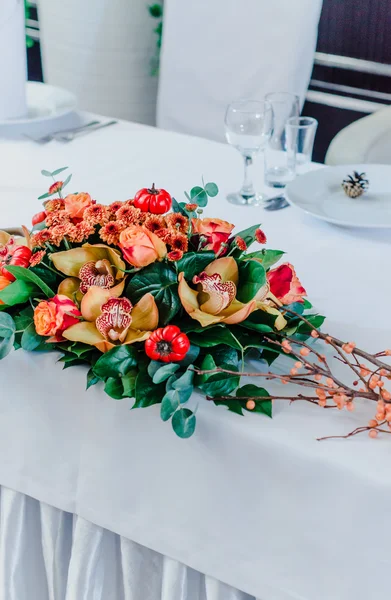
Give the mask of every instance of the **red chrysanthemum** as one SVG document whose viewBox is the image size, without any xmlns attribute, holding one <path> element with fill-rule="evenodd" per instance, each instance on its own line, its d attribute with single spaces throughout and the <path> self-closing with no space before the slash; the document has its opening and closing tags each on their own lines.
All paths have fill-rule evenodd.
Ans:
<svg viewBox="0 0 391 600">
<path fill-rule="evenodd" d="M 122 230 L 122 228 L 118 222 L 113 221 L 108 223 L 101 228 L 99 232 L 100 238 L 105 242 L 110 245 L 117 245 L 119 241 L 119 236 Z"/>
<path fill-rule="evenodd" d="M 95 225 L 102 225 L 106 224 L 109 220 L 110 216 L 110 212 L 107 206 L 99 204 L 95 204 L 87 208 L 86 208 L 83 214 L 83 220 L 90 225 L 94 226 Z"/>
<path fill-rule="evenodd" d="M 144 224 L 147 229 L 155 233 L 159 230 L 165 228 L 166 226 L 166 222 L 164 217 L 159 215 L 149 214 L 148 215 Z"/>
<path fill-rule="evenodd" d="M 40 250 L 32 255 L 30 259 L 29 263 L 31 267 L 37 266 L 42 260 L 46 254 L 46 251 L 44 250 Z"/>
<path fill-rule="evenodd" d="M 54 182 L 49 188 L 49 194 L 53 194 L 62 190 L 63 185 L 63 181 L 56 181 L 58 182 Z"/>
<path fill-rule="evenodd" d="M 47 229 L 43 229 L 37 233 L 32 236 L 30 240 L 31 246 L 32 248 L 41 247 L 45 245 L 45 243 L 49 241 L 50 237 L 50 231 Z"/>
<path fill-rule="evenodd" d="M 182 250 L 173 250 L 167 254 L 167 259 L 172 262 L 174 262 L 178 261 L 182 258 L 184 253 L 183 252 Z"/>
<path fill-rule="evenodd" d="M 184 234 L 188 232 L 189 224 L 189 219 L 181 214 L 179 213 L 172 213 L 166 216 L 166 222 L 168 227 L 174 230 Z"/>
<path fill-rule="evenodd" d="M 59 198 L 55 198 L 55 199 L 48 200 L 48 201 L 44 203 L 46 213 L 47 213 L 59 210 L 63 210 L 65 205 L 64 200 Z"/>
<path fill-rule="evenodd" d="M 172 250 L 180 250 L 184 252 L 187 252 L 188 248 L 188 240 L 187 236 L 183 234 L 178 232 L 179 233 L 171 233 L 170 238 L 169 236 L 168 244 L 171 246 Z"/>
<path fill-rule="evenodd" d="M 85 221 L 81 221 L 81 222 L 74 225 L 70 224 L 67 234 L 70 242 L 75 243 L 81 243 L 87 240 L 91 236 L 95 233 L 95 227 L 89 223 Z"/>
<path fill-rule="evenodd" d="M 235 243 L 235 244 L 239 250 L 244 251 L 247 249 L 247 245 L 244 239 L 239 236 L 237 236 L 234 241 Z"/>
<path fill-rule="evenodd" d="M 63 210 L 54 210 L 56 211 L 51 211 L 47 214 L 46 219 L 46 226 L 49 227 L 55 226 L 61 224 L 65 222 L 70 222 L 70 220 L 69 216 L 67 212 Z"/>
<path fill-rule="evenodd" d="M 186 207 L 184 207 L 187 212 L 193 212 L 197 210 L 198 206 L 196 203 L 189 203 L 184 206 Z"/>
</svg>

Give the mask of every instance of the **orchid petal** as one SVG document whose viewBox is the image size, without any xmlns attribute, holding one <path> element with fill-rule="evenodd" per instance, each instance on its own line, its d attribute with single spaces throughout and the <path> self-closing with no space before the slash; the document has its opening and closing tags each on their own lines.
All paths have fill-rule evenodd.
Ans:
<svg viewBox="0 0 391 600">
<path fill-rule="evenodd" d="M 64 295 L 74 301 L 75 297 L 80 302 L 83 296 L 80 291 L 80 280 L 75 277 L 67 277 L 60 283 L 57 292 L 60 295 Z"/>
<path fill-rule="evenodd" d="M 94 323 L 86 322 L 79 322 L 65 330 L 62 335 L 66 339 L 71 341 L 84 343 L 90 345 L 95 345 L 103 340 L 102 336 L 97 329 Z"/>
<path fill-rule="evenodd" d="M 220 274 L 223 282 L 230 281 L 234 282 L 237 286 L 239 279 L 239 275 L 237 263 L 233 257 L 222 257 L 224 258 L 219 258 L 211 262 L 204 270 L 208 275 L 212 275 L 216 273 Z"/>
<path fill-rule="evenodd" d="M 230 325 L 239 323 L 245 320 L 257 307 L 257 301 L 253 300 L 245 304 L 242 303 L 236 300 L 234 300 L 231 305 L 224 310 L 221 314 L 224 318 L 224 323 Z"/>
<path fill-rule="evenodd" d="M 132 318 L 131 329 L 145 332 L 149 332 L 157 328 L 159 317 L 158 309 L 156 303 L 152 294 L 145 294 L 133 308 L 131 314 Z"/>
<path fill-rule="evenodd" d="M 178 279 L 179 283 L 178 288 L 178 293 L 182 304 L 187 313 L 191 316 L 192 312 L 199 309 L 198 299 L 198 295 L 197 291 L 193 290 L 187 283 L 184 277 L 184 273 L 183 272 L 179 274 Z"/>
</svg>

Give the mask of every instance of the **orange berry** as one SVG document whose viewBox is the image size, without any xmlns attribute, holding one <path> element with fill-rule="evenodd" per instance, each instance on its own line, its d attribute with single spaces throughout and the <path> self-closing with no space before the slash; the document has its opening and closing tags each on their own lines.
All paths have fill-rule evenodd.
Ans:
<svg viewBox="0 0 391 600">
<path fill-rule="evenodd" d="M 352 411 L 354 411 L 355 407 L 352 401 L 349 401 L 346 405 L 346 409 L 351 412 Z"/>
<path fill-rule="evenodd" d="M 290 370 L 290 374 L 293 376 L 297 375 L 298 372 L 296 368 L 291 368 Z"/>
<path fill-rule="evenodd" d="M 248 410 L 252 410 L 254 409 L 256 405 L 254 400 L 248 400 L 246 403 L 246 407 Z"/>
<path fill-rule="evenodd" d="M 391 399 L 391 393 L 386 390 L 382 390 L 381 393 L 383 399 L 387 401 L 390 401 Z"/>
<path fill-rule="evenodd" d="M 325 407 L 327 403 L 326 399 L 319 399 L 318 404 L 319 407 Z"/>
<path fill-rule="evenodd" d="M 367 391 L 364 387 L 360 387 L 358 391 L 361 392 L 366 392 Z"/>
<path fill-rule="evenodd" d="M 300 351 L 300 355 L 304 356 L 308 356 L 310 353 L 310 349 L 309 349 L 305 347 L 302 347 Z"/>
<path fill-rule="evenodd" d="M 297 361 L 294 366 L 296 367 L 294 368 L 300 369 L 303 365 L 303 363 L 299 361 Z"/>
<path fill-rule="evenodd" d="M 373 419 L 369 421 L 368 426 L 374 428 L 372 427 L 377 427 L 378 423 L 375 419 Z"/>
<path fill-rule="evenodd" d="M 319 338 L 319 334 L 317 330 L 312 330 L 311 332 L 311 336 L 314 338 Z"/>
<path fill-rule="evenodd" d="M 327 378 L 326 381 L 327 386 L 332 387 L 335 385 L 333 380 L 331 378 Z"/>
<path fill-rule="evenodd" d="M 387 372 L 385 369 L 381 369 L 379 372 L 379 375 L 385 377 L 383 376 L 387 376 L 388 373 Z"/>
<path fill-rule="evenodd" d="M 383 381 L 379 381 L 377 384 L 377 385 L 379 388 L 383 388 L 384 387 L 384 383 Z"/>
<path fill-rule="evenodd" d="M 378 431 L 373 429 L 369 431 L 369 437 L 374 439 L 378 437 Z"/>
<path fill-rule="evenodd" d="M 384 352 L 385 355 L 387 356 L 391 356 L 391 351 L 390 349 L 386 349 Z"/>
<path fill-rule="evenodd" d="M 316 374 L 314 377 L 315 381 L 316 381 L 320 382 L 322 379 L 322 375 L 320 374 Z"/>
</svg>

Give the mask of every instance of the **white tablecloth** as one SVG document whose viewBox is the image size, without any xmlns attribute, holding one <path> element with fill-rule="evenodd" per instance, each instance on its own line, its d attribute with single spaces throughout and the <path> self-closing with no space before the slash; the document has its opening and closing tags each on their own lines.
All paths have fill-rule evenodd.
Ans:
<svg viewBox="0 0 391 600">
<path fill-rule="evenodd" d="M 157 114 L 158 127 L 222 141 L 224 134 L 222 124 L 227 103 L 242 98 L 262 99 L 270 91 L 284 91 L 299 94 L 303 105 L 311 74 L 317 37 L 317 29 L 323 0 L 216 0 L 203 1 L 182 0 L 164 0 L 164 23 Z"/>
<path fill-rule="evenodd" d="M 363 600 L 388 597 L 389 542 L 387 528 L 391 487 L 388 439 L 372 442 L 365 436 L 343 442 L 316 443 L 316 436 L 347 432 L 368 418 L 368 407 L 344 414 L 299 404 L 278 406 L 273 421 L 254 415 L 243 418 L 201 401 L 196 434 L 187 441 L 175 437 L 169 425 L 160 421 L 158 407 L 129 412 L 130 401 L 114 402 L 96 387 L 85 393 L 85 369 L 77 367 L 63 372 L 52 355 L 29 354 L 19 351 L 0 363 L 0 484 L 75 514 L 263 600 Z M 34 196 L 43 190 L 39 170 L 69 165 L 76 176 L 72 188 L 89 191 L 100 201 L 122 199 L 152 181 L 177 195 L 204 179 L 217 181 L 223 193 L 208 206 L 208 214 L 233 219 L 239 228 L 261 220 L 271 247 L 286 249 L 317 309 L 330 316 L 329 328 L 377 350 L 390 345 L 391 323 L 387 310 L 391 282 L 384 273 L 390 251 L 389 235 L 331 227 L 301 215 L 290 208 L 273 214 L 258 209 L 235 209 L 224 201 L 224 194 L 240 186 L 242 159 L 233 149 L 216 143 L 132 125 L 121 125 L 81 139 L 65 146 L 55 143 L 45 147 L 9 142 L 0 144 L 1 176 L 1 225 L 13 225 L 39 208 Z M 19 185 L 21 192 L 7 195 L 4 186 Z"/>
</svg>

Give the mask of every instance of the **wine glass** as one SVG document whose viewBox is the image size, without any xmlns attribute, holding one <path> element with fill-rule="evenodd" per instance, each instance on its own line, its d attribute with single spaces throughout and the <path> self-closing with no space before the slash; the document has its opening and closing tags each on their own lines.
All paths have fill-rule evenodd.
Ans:
<svg viewBox="0 0 391 600">
<path fill-rule="evenodd" d="M 273 124 L 273 112 L 270 103 L 266 101 L 242 100 L 231 103 L 228 107 L 225 116 L 225 132 L 228 143 L 236 148 L 242 155 L 244 159 L 244 182 L 239 192 L 229 194 L 226 199 L 234 205 L 259 206 L 266 200 L 267 196 L 256 193 L 253 185 L 251 172 L 255 156 L 264 150 L 271 135 Z"/>
</svg>

